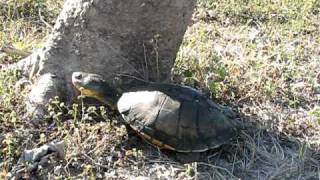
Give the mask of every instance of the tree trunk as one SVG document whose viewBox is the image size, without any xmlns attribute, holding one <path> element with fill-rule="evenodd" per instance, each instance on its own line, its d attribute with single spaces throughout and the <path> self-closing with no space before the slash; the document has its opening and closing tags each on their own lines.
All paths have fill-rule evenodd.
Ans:
<svg viewBox="0 0 320 180">
<path fill-rule="evenodd" d="M 157 81 L 161 82 L 169 80 L 171 69 L 174 63 L 175 57 L 192 14 L 195 3 L 195 0 L 67 0 L 57 20 L 52 33 L 47 40 L 43 48 L 34 53 L 19 63 L 24 73 L 35 79 L 35 84 L 30 93 L 28 104 L 28 111 L 33 113 L 33 118 L 39 119 L 43 114 L 44 106 L 50 97 L 59 96 L 70 102 L 75 96 L 71 83 L 71 74 L 75 71 L 82 71 L 99 74 L 104 76 L 106 80 L 113 82 L 117 79 L 122 81 L 117 81 L 119 86 L 126 88 L 138 82 L 132 77 L 136 77 L 150 81 Z"/>
</svg>

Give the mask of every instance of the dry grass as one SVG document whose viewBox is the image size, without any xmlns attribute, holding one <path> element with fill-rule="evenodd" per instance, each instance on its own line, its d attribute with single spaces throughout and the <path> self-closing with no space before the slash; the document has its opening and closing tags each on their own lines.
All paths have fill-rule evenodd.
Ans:
<svg viewBox="0 0 320 180">
<path fill-rule="evenodd" d="M 193 23 L 188 30 L 178 55 L 174 71 L 174 81 L 201 89 L 219 103 L 231 106 L 240 114 L 242 120 L 254 123 L 256 128 L 244 131 L 230 143 L 218 149 L 199 154 L 199 162 L 181 163 L 185 156 L 197 156 L 193 154 L 183 155 L 172 152 L 162 151 L 146 143 L 138 136 L 128 134 L 116 113 L 104 108 L 83 105 L 82 99 L 76 104 L 68 107 L 55 98 L 48 107 L 49 112 L 45 124 L 34 127 L 25 121 L 22 101 L 24 93 L 19 93 L 24 84 L 14 85 L 19 76 L 18 72 L 0 72 L 0 180 L 11 171 L 23 150 L 30 149 L 55 140 L 64 140 L 67 145 L 65 160 L 52 159 L 48 166 L 30 174 L 26 173 L 24 177 L 61 178 L 105 178 L 122 179 L 147 177 L 165 179 L 320 179 L 319 129 L 320 117 L 320 48 L 319 28 L 320 12 L 320 4 L 317 0 L 263 1 L 258 0 L 246 1 L 237 1 L 229 0 L 223 1 L 199 0 L 197 9 L 193 18 Z M 40 46 L 50 29 L 46 22 L 52 25 L 63 1 L 45 1 L 25 0 L 0 2 L 0 46 L 10 45 L 20 49 L 29 50 Z M 0 64 L 15 63 L 19 56 L 0 53 Z M 39 7 L 43 13 L 39 17 Z"/>
</svg>

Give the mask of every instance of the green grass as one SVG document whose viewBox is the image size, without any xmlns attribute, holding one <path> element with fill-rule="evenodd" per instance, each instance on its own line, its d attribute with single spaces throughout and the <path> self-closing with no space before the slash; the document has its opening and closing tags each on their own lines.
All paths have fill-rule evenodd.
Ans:
<svg viewBox="0 0 320 180">
<path fill-rule="evenodd" d="M 226 98 L 232 100 L 244 98 L 248 98 L 252 100 L 269 101 L 287 108 L 295 108 L 302 107 L 307 109 L 316 100 L 314 95 L 315 79 L 319 68 L 318 57 L 319 31 L 317 23 L 319 16 L 316 10 L 319 5 L 318 1 L 276 1 L 276 3 L 267 3 L 263 1 L 243 1 L 239 2 L 231 1 L 222 2 L 218 1 L 200 1 L 200 6 L 195 16 L 198 21 L 189 29 L 178 56 L 175 72 L 183 76 L 194 84 L 199 84 L 203 87 L 208 87 L 216 98 L 222 98 L 228 94 Z M 273 16 L 285 16 L 287 21 L 280 21 Z M 261 19 L 261 14 L 266 17 Z"/>
<path fill-rule="evenodd" d="M 1 123 L 0 130 L 0 163 L 0 169 L 4 169 L 2 171 L 7 171 L 8 167 L 12 167 L 15 162 L 16 162 L 20 155 L 21 151 L 19 151 L 19 144 L 24 137 L 18 135 L 13 131 L 19 129 L 24 128 L 21 121 L 21 117 L 24 112 L 22 107 L 18 105 L 22 102 L 22 98 L 18 94 L 16 90 L 15 83 L 17 80 L 18 76 L 17 72 L 10 71 L 8 72 L 0 72 L 0 125 Z M 1 178 L 1 170 L 0 172 L 0 176 Z"/>
<path fill-rule="evenodd" d="M 193 23 L 188 29 L 178 54 L 173 72 L 174 81 L 195 87 L 204 92 L 217 102 L 230 106 L 238 112 L 243 120 L 254 122 L 263 128 L 252 133 L 245 131 L 230 144 L 217 150 L 205 153 L 203 162 L 198 162 L 182 164 L 175 159 L 176 155 L 160 151 L 144 142 L 136 136 L 129 136 L 114 112 L 105 108 L 84 105 L 82 101 L 69 107 L 57 99 L 52 100 L 48 108 L 48 115 L 44 125 L 36 128 L 30 125 L 24 115 L 25 109 L 22 101 L 28 90 L 23 85 L 15 86 L 20 73 L 12 71 L 1 71 L 0 76 L 0 179 L 12 170 L 23 150 L 34 148 L 54 140 L 64 140 L 67 145 L 65 161 L 53 161 L 52 166 L 40 170 L 36 175 L 46 178 L 47 174 L 57 178 L 67 177 L 72 178 L 87 177 L 126 178 L 152 175 L 159 178 L 202 179 L 235 179 L 240 177 L 244 179 L 273 179 L 294 179 L 298 177 L 305 179 L 319 177 L 319 163 L 320 112 L 319 108 L 320 86 L 317 76 L 320 72 L 320 28 L 320 2 L 316 0 L 276 0 L 272 1 L 256 0 L 198 0 L 198 5 L 193 17 Z M 20 0 L 0 3 L 0 46 L 10 45 L 16 48 L 28 51 L 41 46 L 51 29 L 44 21 L 52 25 L 64 1 Z M 0 64 L 10 64 L 19 60 L 20 56 L 0 53 Z M 41 19 L 38 13 L 41 8 Z"/>
<path fill-rule="evenodd" d="M 22 0 L 16 1 L 10 0 L 5 2 L 3 1 L 0 2 L 0 48 L 9 46 L 25 51 L 29 51 L 40 46 L 44 38 L 50 31 L 41 19 L 52 24 L 61 8 L 62 2 L 37 0 L 39 1 L 29 0 Z M 0 74 L 0 153 L 0 179 L 9 172 L 18 160 L 21 153 L 26 147 L 26 138 L 30 138 L 33 130 L 25 117 L 25 111 L 23 101 L 28 90 L 23 86 L 27 85 L 21 81 L 17 84 L 16 84 L 20 76 L 18 71 L 11 70 L 9 71 L 1 71 Z M 0 65 L 10 64 L 18 61 L 21 57 L 14 54 L 8 54 L 0 52 Z M 41 11 L 42 17 L 39 16 L 39 8 Z M 30 145 L 34 143 L 27 143 Z"/>
<path fill-rule="evenodd" d="M 44 0 L 11 0 L 4 2 L 0 2 L 0 47 L 9 46 L 28 52 L 40 47 L 44 38 L 52 30 L 47 26 L 54 24 L 57 14 L 60 10 L 62 6 L 63 2 L 62 1 Z M 4 54 L 0 54 L 0 64 L 4 63 L 5 64 L 14 62 L 18 60 L 20 56 Z"/>
</svg>

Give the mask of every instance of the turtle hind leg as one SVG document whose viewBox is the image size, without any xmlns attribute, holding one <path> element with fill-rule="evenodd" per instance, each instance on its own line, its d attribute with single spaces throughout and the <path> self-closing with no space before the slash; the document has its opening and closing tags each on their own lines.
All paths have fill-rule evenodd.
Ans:
<svg viewBox="0 0 320 180">
<path fill-rule="evenodd" d="M 128 146 L 129 146 L 133 148 L 133 147 L 137 147 L 140 142 L 138 142 L 142 139 L 141 138 L 137 133 L 130 125 L 125 123 L 125 129 L 126 127 L 128 142 L 127 140 Z"/>
<path fill-rule="evenodd" d="M 136 132 L 129 124 L 125 124 L 125 127 L 129 138 L 133 136 L 136 136 Z"/>
<path fill-rule="evenodd" d="M 197 162 L 202 160 L 202 158 L 201 158 L 203 153 L 199 152 L 195 152 L 185 153 L 176 152 L 175 157 L 176 160 L 182 163 L 188 163 Z"/>
</svg>

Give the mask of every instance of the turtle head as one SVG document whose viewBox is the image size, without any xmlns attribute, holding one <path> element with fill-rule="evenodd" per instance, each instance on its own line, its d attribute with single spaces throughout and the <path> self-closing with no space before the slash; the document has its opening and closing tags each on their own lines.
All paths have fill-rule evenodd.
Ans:
<svg viewBox="0 0 320 180">
<path fill-rule="evenodd" d="M 103 77 L 97 74 L 94 74 L 82 72 L 73 72 L 72 77 L 72 82 L 76 89 L 80 91 L 83 96 L 94 98 L 113 107 L 114 106 L 115 106 L 119 96 L 116 90 L 109 85 L 103 78 Z"/>
</svg>

